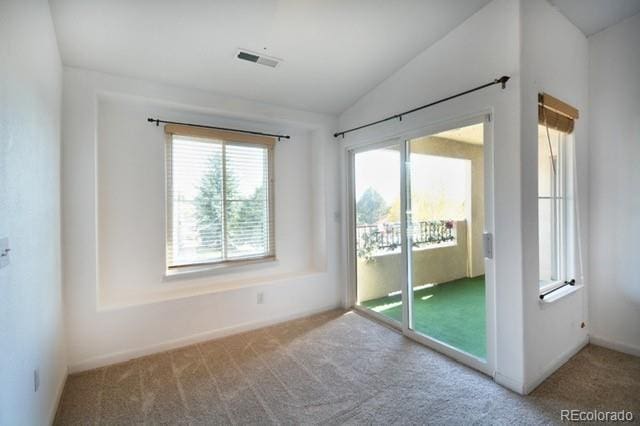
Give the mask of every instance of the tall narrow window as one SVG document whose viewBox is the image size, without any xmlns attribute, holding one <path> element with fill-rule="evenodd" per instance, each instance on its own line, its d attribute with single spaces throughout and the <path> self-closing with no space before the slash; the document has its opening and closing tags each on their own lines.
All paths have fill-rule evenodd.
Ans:
<svg viewBox="0 0 640 426">
<path fill-rule="evenodd" d="M 566 219 L 566 194 L 567 196 L 565 151 L 566 145 L 564 133 L 549 128 L 548 136 L 546 126 L 539 126 L 538 191 L 539 254 L 540 270 L 540 287 L 566 280 L 566 261 L 565 248 L 567 244 Z"/>
<path fill-rule="evenodd" d="M 273 145 L 272 140 L 232 134 L 182 126 L 169 125 L 165 128 L 168 135 L 166 151 L 167 181 L 167 268 L 194 267 L 275 257 L 273 207 L 272 167 Z"/>
<path fill-rule="evenodd" d="M 538 220 L 539 242 L 539 281 L 541 291 L 547 291 L 572 279 L 573 270 L 574 210 L 573 153 L 572 139 L 571 134 L 574 127 L 574 120 L 578 118 L 578 110 L 546 94 L 541 94 L 539 100 L 538 153 Z"/>
</svg>

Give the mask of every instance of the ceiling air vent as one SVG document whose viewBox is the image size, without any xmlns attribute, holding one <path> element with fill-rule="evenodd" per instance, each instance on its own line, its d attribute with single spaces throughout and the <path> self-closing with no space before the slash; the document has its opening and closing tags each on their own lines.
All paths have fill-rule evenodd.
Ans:
<svg viewBox="0 0 640 426">
<path fill-rule="evenodd" d="M 246 50 L 240 50 L 237 51 L 236 57 L 237 59 L 255 63 L 263 65 L 274 68 L 278 66 L 278 65 L 282 60 L 278 58 L 270 57 Z"/>
</svg>

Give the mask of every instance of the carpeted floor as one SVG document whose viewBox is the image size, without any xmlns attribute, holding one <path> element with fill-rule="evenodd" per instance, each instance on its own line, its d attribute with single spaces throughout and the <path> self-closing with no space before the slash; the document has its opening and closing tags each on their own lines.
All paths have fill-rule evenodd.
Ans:
<svg viewBox="0 0 640 426">
<path fill-rule="evenodd" d="M 430 287 L 414 291 L 413 306 L 414 329 L 419 332 L 482 359 L 486 358 L 485 294 L 485 284 L 484 275 L 472 278 L 465 278 L 443 283 Z M 402 305 L 397 303 L 401 300 L 401 296 L 397 295 L 364 301 L 362 305 L 397 321 L 401 321 L 402 315 Z"/>
<path fill-rule="evenodd" d="M 527 397 L 521 397 L 497 385 L 489 378 L 409 340 L 389 329 L 352 312 L 332 311 L 323 314 L 151 356 L 96 370 L 69 376 L 54 424 L 399 424 L 468 424 L 472 423 L 515 424 L 560 423 L 560 409 L 578 409 L 635 410 L 636 420 L 640 414 L 640 359 L 589 345 Z"/>
</svg>

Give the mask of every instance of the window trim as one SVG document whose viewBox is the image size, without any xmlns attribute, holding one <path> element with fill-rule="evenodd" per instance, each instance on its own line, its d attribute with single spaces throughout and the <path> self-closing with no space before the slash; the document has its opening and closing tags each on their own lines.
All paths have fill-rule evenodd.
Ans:
<svg viewBox="0 0 640 426">
<path fill-rule="evenodd" d="M 165 279 L 169 280 L 173 278 L 177 278 L 187 276 L 197 276 L 204 273 L 208 274 L 223 273 L 231 268 L 249 268 L 253 266 L 258 266 L 262 264 L 272 264 L 276 263 L 280 260 L 275 255 L 273 256 L 236 260 L 231 261 L 211 262 L 189 265 L 191 266 L 180 266 L 166 269 L 164 275 Z"/>
<path fill-rule="evenodd" d="M 164 126 L 165 134 L 174 135 L 204 139 L 225 141 L 229 143 L 245 143 L 257 145 L 265 145 L 271 148 L 275 145 L 276 141 L 274 137 L 236 132 L 181 124 L 168 124 Z"/>
<path fill-rule="evenodd" d="M 231 268 L 267 262 L 277 261 L 276 250 L 275 197 L 274 159 L 275 145 L 276 139 L 259 135 L 245 134 L 184 125 L 168 124 L 165 128 L 165 215 L 166 219 L 164 229 L 165 277 Z M 169 195 L 173 184 L 170 169 L 173 163 L 172 150 L 174 136 L 192 138 L 220 142 L 222 146 L 222 152 L 223 176 L 226 176 L 227 165 L 225 159 L 227 145 L 243 146 L 241 145 L 264 147 L 267 152 L 267 180 L 268 186 L 267 197 L 268 221 L 269 225 L 267 239 L 268 247 L 267 254 L 226 259 L 224 254 L 227 244 L 227 233 L 226 222 L 223 218 L 223 253 L 222 260 L 197 262 L 187 264 L 171 265 L 169 261 L 169 249 L 173 243 L 173 201 Z M 226 179 L 223 177 L 223 206 L 226 205 L 226 193 L 224 186 Z"/>
</svg>

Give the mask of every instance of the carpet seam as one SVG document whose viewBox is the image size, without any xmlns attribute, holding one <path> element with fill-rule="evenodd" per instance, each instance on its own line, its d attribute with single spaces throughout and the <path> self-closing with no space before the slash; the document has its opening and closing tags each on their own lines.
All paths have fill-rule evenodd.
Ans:
<svg viewBox="0 0 640 426">
<path fill-rule="evenodd" d="M 238 366 L 236 361 L 233 356 L 225 345 L 223 345 L 223 350 L 225 350 L 237 372 L 246 380 L 249 385 L 251 390 L 260 403 L 263 408 L 268 415 L 273 424 L 280 424 L 277 420 L 271 409 L 265 402 L 260 394 L 256 390 L 254 384 L 247 376 Z"/>
<path fill-rule="evenodd" d="M 195 345 L 201 360 L 210 378 L 213 382 L 215 387 L 218 394 L 218 397 L 223 406 L 224 409 L 230 423 L 235 425 L 239 424 L 235 420 L 231 413 L 225 400 L 222 396 L 222 393 L 218 382 L 211 371 L 203 354 L 199 343 Z"/>
</svg>

